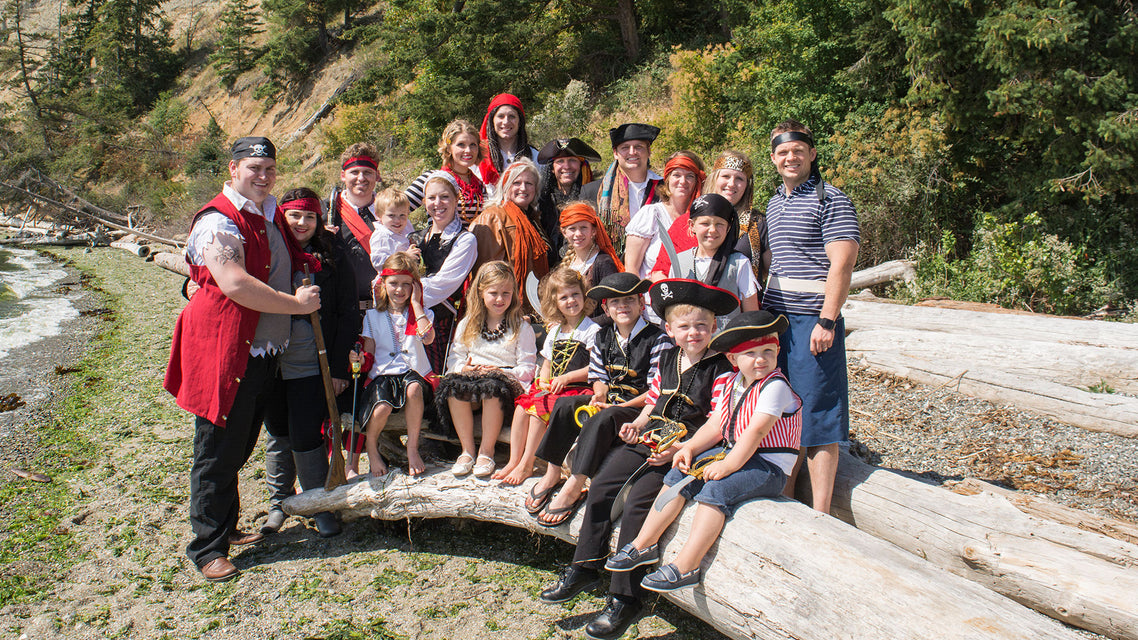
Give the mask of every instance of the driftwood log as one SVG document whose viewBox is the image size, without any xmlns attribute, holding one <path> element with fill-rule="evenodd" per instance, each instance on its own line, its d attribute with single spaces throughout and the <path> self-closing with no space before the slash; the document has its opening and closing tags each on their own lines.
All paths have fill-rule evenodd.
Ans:
<svg viewBox="0 0 1138 640">
<path fill-rule="evenodd" d="M 741 506 L 704 564 L 704 582 L 699 588 L 667 594 L 667 598 L 733 638 L 802 639 L 862 638 L 911 640 L 915 638 L 1077 638 L 1075 632 L 982 586 L 949 573 L 882 540 L 789 500 L 760 500 Z M 458 479 L 446 471 L 436 471 L 415 481 L 395 470 L 383 478 L 363 480 L 328 492 L 318 488 L 287 499 L 283 506 L 290 514 L 307 515 L 326 510 L 339 511 L 347 520 L 363 517 L 386 519 L 456 517 L 501 523 L 575 542 L 582 514 L 577 514 L 569 524 L 550 529 L 539 526 L 524 510 L 524 496 L 534 479 L 517 489 L 471 479 Z M 680 545 L 668 542 L 686 540 L 694 510 L 690 506 L 663 539 L 665 561 L 674 556 Z"/>
<path fill-rule="evenodd" d="M 1138 336 L 1138 325 L 1045 316 L 1011 315 L 849 300 L 843 308 L 847 329 L 847 348 L 851 362 L 931 385 L 952 384 L 955 389 L 973 396 L 1034 411 L 1068 424 L 1128 437 L 1138 437 Z M 1108 387 L 1121 393 L 1104 392 Z"/>
<path fill-rule="evenodd" d="M 854 272 L 851 277 L 850 289 L 853 290 L 866 288 L 881 284 L 891 283 L 899 280 L 905 282 L 911 281 L 916 276 L 915 262 L 907 260 L 893 260 L 865 269 Z"/>
<path fill-rule="evenodd" d="M 1024 513 L 1079 529 L 1096 533 L 1133 544 L 1138 545 L 1138 525 L 1125 521 L 1099 516 L 1086 511 L 1075 509 L 1058 504 L 1043 497 L 1010 490 L 973 478 L 967 478 L 950 487 L 953 492 L 963 495 L 974 495 L 982 492 L 986 492 L 1001 496 Z"/>
<path fill-rule="evenodd" d="M 125 250 L 141 258 L 147 258 L 151 253 L 151 247 L 147 245 L 130 242 L 123 240 L 120 240 L 109 243 L 111 247 Z"/>
<path fill-rule="evenodd" d="M 832 507 L 833 515 L 878 538 L 894 544 L 942 568 L 980 584 L 1053 618 L 1117 639 L 1138 640 L 1138 545 L 1023 513 L 1004 496 L 987 491 L 963 495 L 886 470 L 868 465 L 848 455 L 841 456 Z"/>
<path fill-rule="evenodd" d="M 154 263 L 166 269 L 187 277 L 190 277 L 189 265 L 187 264 L 184 256 L 177 253 L 160 252 L 151 254 Z"/>
</svg>

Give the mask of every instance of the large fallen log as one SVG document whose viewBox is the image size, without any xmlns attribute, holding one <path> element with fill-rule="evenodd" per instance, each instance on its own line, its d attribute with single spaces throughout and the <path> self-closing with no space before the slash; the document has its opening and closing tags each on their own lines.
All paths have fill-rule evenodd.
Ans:
<svg viewBox="0 0 1138 640">
<path fill-rule="evenodd" d="M 1130 543 L 1138 545 L 1138 524 L 1101 516 L 1085 511 L 1061 505 L 1041 496 L 1023 493 L 1007 489 L 973 478 L 966 478 L 951 487 L 952 492 L 964 495 L 973 495 L 983 492 L 987 492 L 1004 497 L 1010 503 L 1024 513 L 1079 529 L 1096 533 Z"/>
<path fill-rule="evenodd" d="M 843 308 L 849 334 L 846 342 L 851 362 L 934 386 L 951 382 L 957 390 L 974 396 L 1035 411 L 1069 424 L 1128 437 L 1138 437 L 1138 336 L 1138 325 L 1042 316 L 1006 315 L 951 309 L 906 306 L 851 300 Z"/>
<path fill-rule="evenodd" d="M 151 252 L 151 247 L 147 245 L 124 241 L 125 240 L 118 240 L 110 243 L 111 247 L 125 250 L 141 258 L 147 258 Z"/>
<path fill-rule="evenodd" d="M 949 573 L 890 544 L 789 500 L 760 500 L 741 506 L 704 564 L 704 580 L 700 587 L 664 596 L 732 638 L 875 639 L 1077 638 L 1075 632 L 979 585 Z M 386 519 L 460 517 L 505 524 L 575 542 L 583 514 L 577 514 L 570 524 L 550 529 L 539 526 L 524 510 L 524 496 L 535 479 L 514 490 L 474 479 L 459 479 L 443 470 L 414 481 L 397 471 L 382 478 L 364 480 L 327 492 L 320 488 L 287 499 L 283 506 L 289 513 L 307 515 L 326 510 L 339 511 L 347 520 L 363 517 Z M 693 510 L 690 506 L 663 539 L 665 561 L 674 556 L 679 546 L 668 541 L 688 538 Z"/>
<path fill-rule="evenodd" d="M 842 455 L 831 508 L 834 516 L 956 574 L 976 582 L 1053 618 L 1117 639 L 1135 640 L 1138 632 L 1138 545 L 1026 514 L 1001 495 L 987 491 L 963 495 L 864 463 L 848 455 Z"/>
<path fill-rule="evenodd" d="M 909 283 L 916 276 L 915 262 L 907 260 L 893 260 L 865 269 L 856 271 L 852 274 L 850 286 L 850 290 L 862 289 L 876 285 L 894 282 L 898 280 Z"/>
<path fill-rule="evenodd" d="M 1130 350 L 1138 350 L 1138 325 L 1133 324 L 1042 315 L 996 314 L 977 311 L 918 306 L 849 299 L 842 309 L 847 331 L 874 329 L 912 329 L 959 335 L 981 333 L 988 337 L 1015 340 L 1029 338 L 1049 342 Z"/>
<path fill-rule="evenodd" d="M 175 253 L 160 252 L 151 254 L 154 263 L 166 269 L 190 278 L 190 272 L 189 267 L 183 255 Z"/>
</svg>

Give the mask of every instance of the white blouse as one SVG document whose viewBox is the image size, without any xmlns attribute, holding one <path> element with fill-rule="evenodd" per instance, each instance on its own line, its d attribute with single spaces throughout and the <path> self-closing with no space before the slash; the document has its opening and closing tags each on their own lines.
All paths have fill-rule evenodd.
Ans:
<svg viewBox="0 0 1138 640">
<path fill-rule="evenodd" d="M 461 339 L 470 318 L 466 316 L 457 326 L 447 362 L 447 373 L 459 373 L 461 368 L 467 365 L 482 365 L 496 367 L 515 378 L 523 387 L 528 387 L 535 375 L 537 354 L 535 333 L 531 325 L 523 321 L 516 332 L 509 332 L 501 338 L 492 342 L 486 341 L 479 332 L 468 347 Z"/>
</svg>

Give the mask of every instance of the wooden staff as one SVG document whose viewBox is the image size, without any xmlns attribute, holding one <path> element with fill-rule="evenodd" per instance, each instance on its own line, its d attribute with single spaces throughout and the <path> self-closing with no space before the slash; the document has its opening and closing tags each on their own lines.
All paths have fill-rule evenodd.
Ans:
<svg viewBox="0 0 1138 640">
<path fill-rule="evenodd" d="M 332 430 L 332 448 L 330 464 L 325 486 L 326 491 L 330 491 L 347 483 L 345 464 L 342 448 L 341 434 L 342 430 L 339 410 L 336 401 L 336 397 L 326 351 L 319 315 L 319 310 L 310 313 L 310 321 L 313 328 L 319 363 L 323 380 L 326 399 Z M 305 286 L 311 285 L 307 263 L 304 267 L 305 276 L 301 283 Z"/>
</svg>

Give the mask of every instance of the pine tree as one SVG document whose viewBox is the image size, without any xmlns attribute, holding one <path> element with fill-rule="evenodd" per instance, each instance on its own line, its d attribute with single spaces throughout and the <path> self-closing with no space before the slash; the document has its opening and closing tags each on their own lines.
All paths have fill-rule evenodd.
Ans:
<svg viewBox="0 0 1138 640">
<path fill-rule="evenodd" d="M 239 75 L 253 68 L 258 54 L 252 43 L 254 36 L 264 30 L 258 28 L 260 24 L 251 0 L 228 0 L 219 18 L 218 30 L 220 37 L 216 51 L 209 56 L 210 61 L 219 73 L 222 86 L 231 90 Z"/>
</svg>

